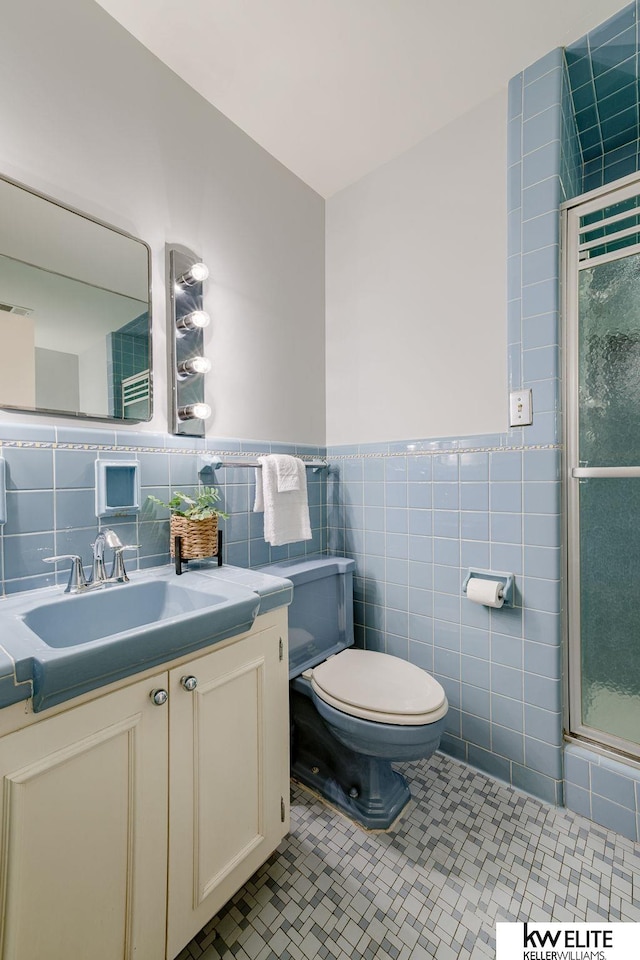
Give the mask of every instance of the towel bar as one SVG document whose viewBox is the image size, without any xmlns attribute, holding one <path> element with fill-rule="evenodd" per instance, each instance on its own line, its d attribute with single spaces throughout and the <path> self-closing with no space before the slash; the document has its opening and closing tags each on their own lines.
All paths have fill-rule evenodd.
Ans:
<svg viewBox="0 0 640 960">
<path fill-rule="evenodd" d="M 255 468 L 261 466 L 256 459 L 238 457 L 237 459 L 231 459 L 226 457 L 223 459 L 215 455 L 201 455 L 198 456 L 198 472 L 205 470 L 215 470 L 224 467 L 250 467 Z M 324 460 L 320 459 L 304 460 L 304 466 L 313 468 L 314 472 L 328 467 L 328 463 Z"/>
</svg>

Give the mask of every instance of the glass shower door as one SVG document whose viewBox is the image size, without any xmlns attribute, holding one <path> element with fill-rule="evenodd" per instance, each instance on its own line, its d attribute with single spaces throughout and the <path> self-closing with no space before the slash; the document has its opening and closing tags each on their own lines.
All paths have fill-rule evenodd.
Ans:
<svg viewBox="0 0 640 960">
<path fill-rule="evenodd" d="M 570 731 L 640 757 L 640 222 L 637 185 L 567 211 L 567 264 L 568 442 Z"/>
</svg>

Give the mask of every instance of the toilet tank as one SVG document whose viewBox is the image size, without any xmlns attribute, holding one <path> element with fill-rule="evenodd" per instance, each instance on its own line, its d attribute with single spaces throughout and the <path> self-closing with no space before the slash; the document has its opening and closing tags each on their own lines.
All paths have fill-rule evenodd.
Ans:
<svg viewBox="0 0 640 960">
<path fill-rule="evenodd" d="M 305 670 L 354 644 L 353 617 L 353 579 L 354 561 L 346 558 L 321 556 L 296 559 L 260 567 L 260 572 L 288 579 L 294 584 L 293 599 L 288 609 L 289 625 L 289 656 L 290 678 L 298 676 Z"/>
</svg>

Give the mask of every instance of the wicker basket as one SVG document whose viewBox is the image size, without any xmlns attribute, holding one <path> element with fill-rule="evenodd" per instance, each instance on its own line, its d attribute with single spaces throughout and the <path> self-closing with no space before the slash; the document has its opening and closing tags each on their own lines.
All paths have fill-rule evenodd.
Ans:
<svg viewBox="0 0 640 960">
<path fill-rule="evenodd" d="M 209 558 L 218 554 L 218 517 L 216 516 L 203 520 L 193 520 L 173 514 L 170 519 L 170 549 L 171 557 L 175 557 L 175 537 L 179 535 L 182 539 L 182 556 L 184 560 Z"/>
</svg>

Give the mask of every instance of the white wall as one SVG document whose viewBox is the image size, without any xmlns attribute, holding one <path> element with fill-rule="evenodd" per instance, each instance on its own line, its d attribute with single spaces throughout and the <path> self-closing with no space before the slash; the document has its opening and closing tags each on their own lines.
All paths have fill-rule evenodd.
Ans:
<svg viewBox="0 0 640 960">
<path fill-rule="evenodd" d="M 507 392 L 506 319 L 506 143 L 507 105 L 506 90 L 326 202 L 327 443 L 331 444 L 424 438 L 500 432 L 506 429 Z"/>
<path fill-rule="evenodd" d="M 3 346 L 0 350 L 0 402 L 10 404 L 32 406 L 35 398 L 35 319 L 31 317 L 14 316 L 3 312 L 0 315 L 0 342 Z"/>
<path fill-rule="evenodd" d="M 148 430 L 167 430 L 167 409 L 164 266 L 165 243 L 185 244 L 201 256 L 211 268 L 206 305 L 214 317 L 207 345 L 213 368 L 207 392 L 216 411 L 208 426 L 209 435 L 320 443 L 325 437 L 324 363 L 324 201 L 191 89 L 90 0 L 23 0 L 5 5 L 0 36 L 0 87 L 11 94 L 0 98 L 0 172 L 147 241 L 153 253 L 153 296 L 155 413 Z M 2 411 L 0 418 L 33 422 L 35 418 Z"/>
<path fill-rule="evenodd" d="M 102 407 L 98 406 L 88 407 L 80 405 L 79 376 L 79 358 L 77 354 L 35 347 L 36 387 L 35 403 L 39 407 L 52 410 L 91 410 L 95 412 L 102 412 Z"/>
<path fill-rule="evenodd" d="M 107 344 L 107 339 L 106 335 L 95 340 L 92 346 L 80 353 L 78 357 L 78 373 L 79 409 L 86 411 L 103 411 L 106 417 L 109 413 L 109 386 L 107 372 L 108 367 Z"/>
</svg>

